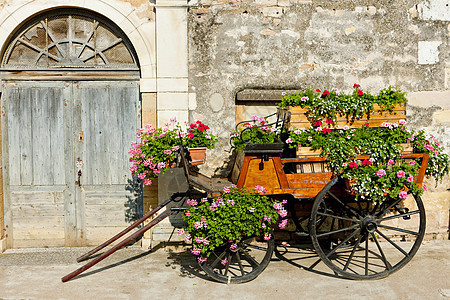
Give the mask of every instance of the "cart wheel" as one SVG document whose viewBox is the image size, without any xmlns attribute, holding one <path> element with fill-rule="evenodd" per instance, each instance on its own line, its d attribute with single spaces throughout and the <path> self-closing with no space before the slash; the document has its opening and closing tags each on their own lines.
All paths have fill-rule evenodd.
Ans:
<svg viewBox="0 0 450 300">
<path fill-rule="evenodd" d="M 325 186 L 315 199 L 310 219 L 309 228 L 314 248 L 324 263 L 336 273 L 348 278 L 359 280 L 383 278 L 398 270 L 411 260 L 417 251 L 423 239 L 425 231 L 425 212 L 421 198 L 410 195 L 404 200 L 387 197 L 383 203 L 375 203 L 371 201 L 355 201 L 355 197 L 347 192 L 343 180 L 335 178 Z M 327 239 L 331 243 L 324 243 Z"/>
<path fill-rule="evenodd" d="M 201 264 L 202 269 L 212 278 L 217 281 L 224 283 L 244 283 L 254 279 L 268 266 L 274 250 L 274 242 L 273 238 L 267 241 L 260 237 L 251 237 L 247 238 L 244 238 L 237 243 L 237 249 L 231 249 L 229 243 L 220 247 L 216 248 L 214 252 L 210 254 L 207 261 Z"/>
</svg>

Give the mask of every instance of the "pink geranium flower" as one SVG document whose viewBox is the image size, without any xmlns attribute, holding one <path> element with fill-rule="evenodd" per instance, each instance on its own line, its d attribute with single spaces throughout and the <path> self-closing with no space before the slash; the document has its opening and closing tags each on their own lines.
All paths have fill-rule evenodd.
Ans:
<svg viewBox="0 0 450 300">
<path fill-rule="evenodd" d="M 402 199 L 406 199 L 407 197 L 407 192 L 403 191 L 402 190 L 399 194 L 399 198 Z"/>
<path fill-rule="evenodd" d="M 397 172 L 397 177 L 400 178 L 405 177 L 406 173 L 402 170 L 401 170 Z"/>
<path fill-rule="evenodd" d="M 383 177 L 381 176 L 386 175 L 386 171 L 383 169 L 379 169 L 376 173 L 376 175 L 379 177 Z"/>
</svg>

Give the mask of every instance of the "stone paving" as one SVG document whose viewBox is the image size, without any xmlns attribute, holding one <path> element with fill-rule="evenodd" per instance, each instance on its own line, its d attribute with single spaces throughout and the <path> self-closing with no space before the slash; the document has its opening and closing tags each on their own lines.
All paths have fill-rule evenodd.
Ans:
<svg viewBox="0 0 450 300">
<path fill-rule="evenodd" d="M 211 281 L 197 266 L 193 258 L 187 251 L 179 250 L 168 251 L 161 249 L 154 252 L 145 251 L 135 246 L 120 250 L 90 269 L 66 283 L 61 283 L 61 277 L 83 265 L 76 263 L 76 257 L 86 252 L 88 248 L 11 249 L 0 255 L 0 299 L 192 299 L 217 298 L 240 299 L 412 299 L 450 299 L 450 241 L 425 241 L 416 256 L 404 268 L 384 279 L 372 281 L 356 281 L 337 278 L 322 262 L 309 269 L 319 259 L 313 251 L 306 249 L 289 248 L 288 252 L 275 256 L 265 271 L 252 282 L 238 285 L 226 285 Z"/>
</svg>

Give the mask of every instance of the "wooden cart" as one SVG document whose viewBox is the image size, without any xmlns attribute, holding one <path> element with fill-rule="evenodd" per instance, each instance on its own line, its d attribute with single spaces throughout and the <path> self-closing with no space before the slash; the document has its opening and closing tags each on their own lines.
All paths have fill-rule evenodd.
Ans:
<svg viewBox="0 0 450 300">
<path fill-rule="evenodd" d="M 237 156 L 232 178 L 237 184 L 238 188 L 260 185 L 267 189 L 266 195 L 287 199 L 290 209 L 290 216 L 296 227 L 296 236 L 311 238 L 313 247 L 322 260 L 327 265 L 338 275 L 352 279 L 373 279 L 382 278 L 399 269 L 409 262 L 418 250 L 425 233 L 425 212 L 421 198 L 411 196 L 403 200 L 386 197 L 385 201 L 375 203 L 370 199 L 356 201 L 354 196 L 345 180 L 334 176 L 326 167 L 327 160 L 319 156 L 313 157 L 282 158 L 282 144 L 248 144 L 242 154 Z M 204 271 L 215 280 L 226 283 L 238 283 L 250 281 L 258 276 L 269 263 L 275 248 L 274 238 L 267 241 L 257 236 L 244 237 L 237 243 L 238 247 L 231 250 L 229 243 L 216 249 L 215 258 L 201 264 Z M 171 214 L 184 210 L 184 200 L 196 193 L 205 193 L 211 195 L 222 191 L 223 186 L 230 184 L 229 180 L 210 178 L 192 170 L 187 149 L 180 147 L 180 163 L 189 187 L 185 193 L 174 195 L 135 223 L 108 241 L 79 258 L 78 262 L 86 259 L 126 234 L 156 213 L 171 202 L 180 202 L 179 207 L 165 210 L 149 223 L 109 250 L 73 272 L 62 278 L 63 283 L 79 274 L 119 249 Z M 428 154 L 404 154 L 403 159 L 420 159 L 421 163 L 420 171 L 414 179 L 421 186 L 428 160 Z M 279 118 L 276 123 L 285 124 L 286 118 Z M 225 256 L 229 262 L 224 266 L 220 262 Z M 356 159 L 369 159 L 362 155 Z"/>
</svg>

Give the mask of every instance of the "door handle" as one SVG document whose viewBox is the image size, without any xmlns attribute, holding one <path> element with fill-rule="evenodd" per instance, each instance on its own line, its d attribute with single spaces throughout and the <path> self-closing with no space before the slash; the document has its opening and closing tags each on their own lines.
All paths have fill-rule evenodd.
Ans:
<svg viewBox="0 0 450 300">
<path fill-rule="evenodd" d="M 75 182 L 80 188 L 81 186 L 81 179 L 83 163 L 81 159 L 78 157 L 76 162 L 77 174 L 78 177 L 76 182 Z"/>
</svg>

